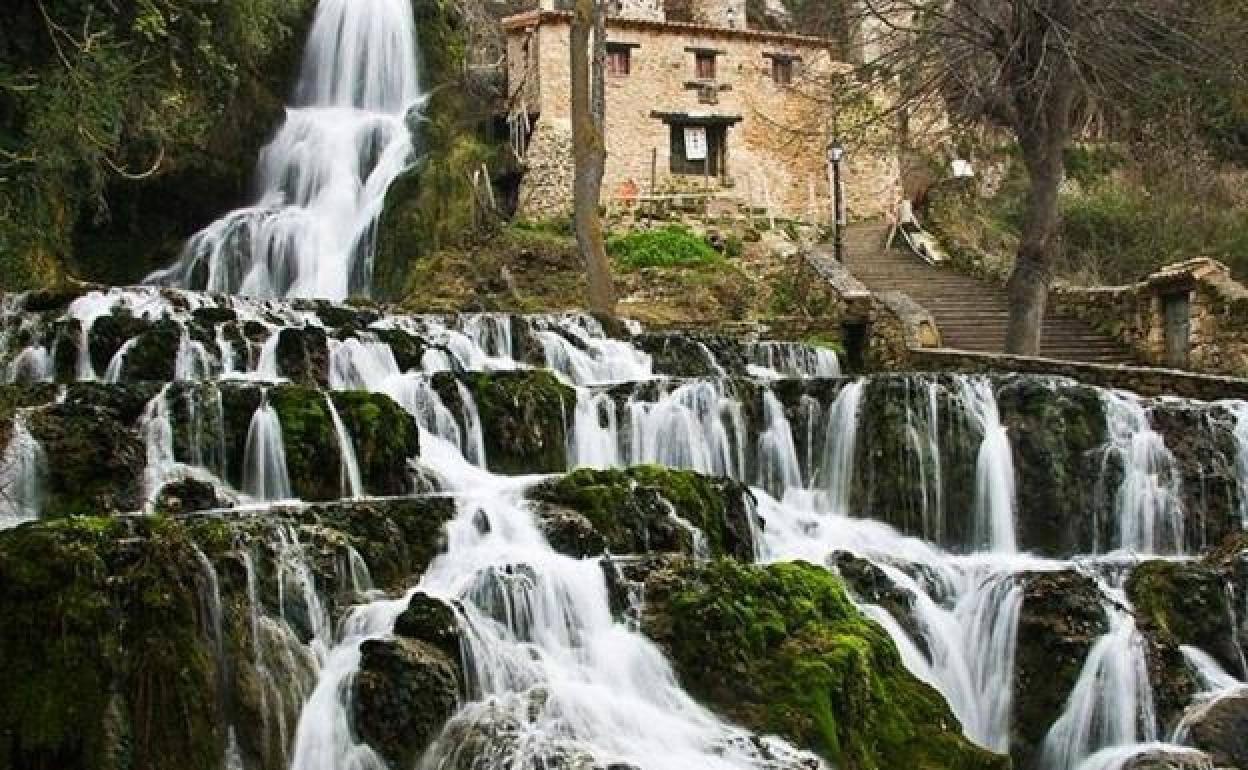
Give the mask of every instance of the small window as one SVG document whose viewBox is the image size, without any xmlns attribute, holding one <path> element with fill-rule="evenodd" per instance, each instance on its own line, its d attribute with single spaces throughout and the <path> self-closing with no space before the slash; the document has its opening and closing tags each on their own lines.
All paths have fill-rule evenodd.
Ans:
<svg viewBox="0 0 1248 770">
<path fill-rule="evenodd" d="M 773 81 L 778 85 L 788 85 L 792 83 L 793 79 L 793 63 L 792 59 L 775 58 L 772 61 L 772 73 Z"/>
<path fill-rule="evenodd" d="M 700 80 L 714 80 L 716 77 L 716 57 L 713 53 L 707 52 L 696 52 L 695 57 L 696 77 Z"/>
<path fill-rule="evenodd" d="M 610 47 L 607 51 L 606 66 L 607 74 L 616 77 L 621 77 L 628 76 L 631 72 L 631 49 L 626 47 Z"/>
</svg>

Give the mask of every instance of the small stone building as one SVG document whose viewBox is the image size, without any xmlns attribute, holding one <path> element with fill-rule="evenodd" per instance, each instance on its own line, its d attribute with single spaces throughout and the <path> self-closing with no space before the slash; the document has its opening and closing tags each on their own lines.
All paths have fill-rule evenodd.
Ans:
<svg viewBox="0 0 1248 770">
<path fill-rule="evenodd" d="M 707 192 L 784 217 L 827 223 L 831 209 L 826 146 L 836 118 L 817 97 L 818 77 L 844 65 L 835 44 L 825 39 L 747 29 L 745 0 L 692 0 L 692 23 L 665 21 L 662 0 L 613 0 L 607 27 L 606 119 L 607 161 L 603 189 L 603 204 L 623 203 L 648 194 L 700 194 Z M 541 218 L 570 212 L 573 174 L 569 48 L 571 13 L 544 7 L 505 19 L 510 124 L 514 148 L 526 167 L 517 206 L 521 217 Z M 886 214 L 900 197 L 897 153 L 847 146 L 844 173 L 847 209 L 852 219 Z"/>
</svg>

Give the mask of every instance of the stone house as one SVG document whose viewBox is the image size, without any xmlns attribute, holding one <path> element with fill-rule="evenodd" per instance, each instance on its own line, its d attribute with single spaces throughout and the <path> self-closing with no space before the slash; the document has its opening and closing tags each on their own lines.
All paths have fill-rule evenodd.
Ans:
<svg viewBox="0 0 1248 770">
<path fill-rule="evenodd" d="M 744 0 L 692 0 L 692 22 L 666 21 L 661 0 L 614 0 L 607 26 L 606 123 L 607 162 L 603 187 L 603 204 L 620 204 L 648 194 L 713 194 L 784 217 L 827 223 L 832 209 L 826 146 L 837 117 L 811 95 L 819 76 L 844 65 L 836 44 L 826 39 L 748 29 Z M 519 193 L 518 214 L 529 219 L 553 216 L 570 211 L 573 169 L 570 105 L 570 14 L 544 2 L 541 8 L 504 19 L 509 120 L 514 148 L 526 169 Z M 900 196 L 897 153 L 847 147 L 844 171 L 847 210 L 852 219 L 873 217 L 889 212 Z"/>
</svg>

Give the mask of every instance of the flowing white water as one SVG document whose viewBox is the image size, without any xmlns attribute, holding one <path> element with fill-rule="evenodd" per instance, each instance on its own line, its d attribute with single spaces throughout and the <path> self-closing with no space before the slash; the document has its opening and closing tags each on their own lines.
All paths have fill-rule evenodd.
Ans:
<svg viewBox="0 0 1248 770">
<path fill-rule="evenodd" d="M 341 493 L 344 498 L 358 499 L 366 495 L 352 437 L 340 417 L 331 395 L 326 393 L 326 402 L 340 452 L 340 485 Z"/>
<path fill-rule="evenodd" d="M 1236 475 L 1240 482 L 1239 501 L 1239 507 L 1243 528 L 1248 530 L 1248 402 L 1240 401 L 1222 402 L 1231 412 L 1235 421 L 1234 435 L 1236 440 Z"/>
<path fill-rule="evenodd" d="M 295 101 L 276 137 L 262 152 L 258 172 L 259 200 L 251 206 L 232 212 L 191 238 L 177 263 L 148 277 L 149 283 L 259 296 L 306 296 L 338 299 L 369 291 L 372 271 L 373 230 L 389 185 L 410 161 L 412 142 L 404 118 L 419 99 L 414 27 L 410 3 L 403 0 L 320 0 L 308 42 Z"/>
<path fill-rule="evenodd" d="M 1119 748 L 1158 741 L 1158 724 L 1147 663 L 1146 641 L 1137 628 L 1134 617 L 1122 607 L 1128 606 L 1121 590 L 1105 588 L 1105 593 L 1112 598 L 1104 604 L 1110 629 L 1092 648 L 1062 714 L 1046 735 L 1042 750 L 1042 767 L 1046 770 L 1073 770 L 1101 750 Z"/>
<path fill-rule="evenodd" d="M 40 344 L 22 349 L 8 364 L 5 371 L 5 382 L 12 383 L 27 383 L 50 382 L 55 378 L 54 365 L 54 355 L 45 347 Z"/>
<path fill-rule="evenodd" d="M 803 484 L 796 446 L 793 438 L 790 424 L 784 412 L 784 407 L 772 391 L 768 390 L 763 393 L 764 427 L 758 438 L 758 484 L 774 496 L 782 498 L 787 490 L 801 488 Z"/>
<path fill-rule="evenodd" d="M 964 378 L 961 382 L 961 396 L 968 415 L 973 419 L 983 437 L 977 455 L 973 521 L 973 542 L 977 550 L 986 547 L 999 553 L 1012 553 L 1017 551 L 1015 528 L 1015 488 L 1012 452 L 1006 429 L 1001 423 L 995 396 L 990 381 L 977 378 Z"/>
<path fill-rule="evenodd" d="M 1146 409 L 1138 396 L 1118 391 L 1102 391 L 1109 435 L 1104 454 L 1102 475 L 1115 464 L 1120 470 L 1122 479 L 1113 495 L 1114 538 L 1111 547 L 1145 553 L 1178 554 L 1184 550 L 1183 506 L 1180 497 L 1181 477 L 1174 456 L 1166 446 L 1161 436 L 1152 429 Z"/>
<path fill-rule="evenodd" d="M 751 362 L 757 369 L 751 372 L 772 378 L 792 377 L 807 378 L 827 378 L 838 377 L 842 374 L 839 360 L 835 352 L 825 348 L 813 347 L 786 342 L 765 341 L 756 343 L 750 346 Z"/>
<path fill-rule="evenodd" d="M 290 499 L 292 495 L 280 420 L 276 411 L 269 403 L 266 395 L 253 414 L 248 430 L 243 467 L 243 492 L 259 500 L 272 501 Z"/>
<path fill-rule="evenodd" d="M 10 439 L 0 459 L 0 530 L 38 518 L 40 511 L 41 477 L 44 471 L 46 460 L 45 452 L 28 428 L 26 410 L 17 410 L 13 415 Z"/>
<path fill-rule="evenodd" d="M 842 516 L 849 515 L 854 476 L 857 437 L 862 399 L 865 383 L 860 380 L 844 385 L 831 407 L 824 438 L 823 461 L 814 484 L 820 509 L 830 514 Z"/>
</svg>

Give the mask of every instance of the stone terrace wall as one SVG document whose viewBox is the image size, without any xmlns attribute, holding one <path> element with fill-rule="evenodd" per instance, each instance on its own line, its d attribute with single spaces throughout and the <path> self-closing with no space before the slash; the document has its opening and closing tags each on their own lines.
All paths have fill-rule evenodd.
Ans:
<svg viewBox="0 0 1248 770">
<path fill-rule="evenodd" d="M 1053 307 L 1060 312 L 1087 320 L 1100 330 L 1122 341 L 1146 362 L 1157 366 L 1179 363 L 1168 359 L 1166 333 L 1166 302 L 1175 297 L 1186 298 L 1190 309 L 1189 335 L 1186 341 L 1186 362 L 1182 369 L 1248 377 L 1248 288 L 1234 281 L 1225 265 L 1207 258 L 1198 258 L 1165 268 L 1137 284 L 1117 287 L 1071 288 L 1055 289 L 1051 296 Z"/>
<path fill-rule="evenodd" d="M 726 190 L 742 202 L 753 200 L 757 206 L 769 198 L 775 215 L 803 219 L 826 218 L 831 210 L 823 133 L 831 118 L 824 105 L 802 94 L 815 86 L 808 79 L 844 66 L 831 42 L 814 38 L 703 25 L 616 18 L 608 21 L 608 42 L 632 46 L 630 74 L 606 76 L 606 137 L 608 156 L 603 188 L 604 199 L 627 191 L 648 193 L 654 165 L 658 190 L 704 187 L 704 177 L 671 174 L 671 128 L 653 112 L 741 121 L 727 129 L 727 167 L 722 179 L 709 179 L 712 190 Z M 524 108 L 533 117 L 534 135 L 524 160 L 528 169 L 520 193 L 520 215 L 533 218 L 564 215 L 571 210 L 571 159 L 564 150 L 571 131 L 569 92 L 570 83 L 569 14 L 554 12 L 525 14 L 507 19 L 509 91 L 513 110 Z M 850 218 L 872 218 L 888 213 L 900 195 L 900 165 L 895 151 L 847 147 L 845 185 Z M 716 50 L 716 103 L 703 103 L 696 84 L 693 48 Z M 774 83 L 770 56 L 798 57 L 791 86 Z"/>
<path fill-rule="evenodd" d="M 1248 399 L 1248 379 L 1200 374 L 1169 369 L 1068 362 L 1044 358 L 970 352 L 945 349 L 923 350 L 911 348 L 906 365 L 909 370 L 974 373 L 1020 373 L 1074 378 L 1082 382 L 1103 387 L 1125 389 L 1147 396 L 1171 395 L 1202 400 Z"/>
</svg>

